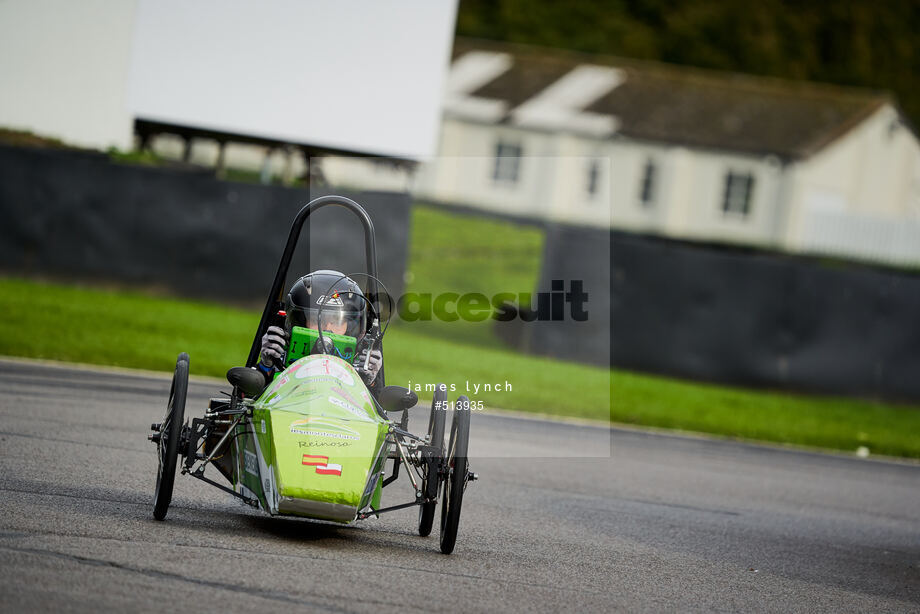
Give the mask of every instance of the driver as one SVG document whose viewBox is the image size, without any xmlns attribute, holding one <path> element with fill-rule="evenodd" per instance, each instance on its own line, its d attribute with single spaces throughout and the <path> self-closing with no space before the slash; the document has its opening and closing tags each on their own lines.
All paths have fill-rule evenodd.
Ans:
<svg viewBox="0 0 920 614">
<path fill-rule="evenodd" d="M 329 270 L 319 270 L 302 277 L 294 282 L 285 300 L 286 324 L 284 329 L 278 326 L 270 326 L 262 337 L 260 359 L 257 368 L 269 379 L 278 371 L 283 369 L 282 363 L 288 340 L 287 331 L 294 325 L 319 330 L 317 323 L 319 317 L 322 321 L 322 331 L 351 336 L 360 342 L 367 330 L 367 302 L 358 284 L 340 272 Z M 376 348 L 371 352 L 367 370 L 360 370 L 370 390 L 376 394 L 377 375 L 382 365 L 382 352 Z M 366 348 L 356 359 L 355 364 L 363 365 L 368 356 Z"/>
</svg>

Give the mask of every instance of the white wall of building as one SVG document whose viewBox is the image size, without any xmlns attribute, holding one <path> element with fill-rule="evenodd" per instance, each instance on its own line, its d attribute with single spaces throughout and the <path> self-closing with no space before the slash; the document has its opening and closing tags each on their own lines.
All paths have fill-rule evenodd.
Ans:
<svg viewBox="0 0 920 614">
<path fill-rule="evenodd" d="M 584 148 L 571 146 L 575 143 L 560 143 L 560 155 L 552 160 L 554 168 L 549 171 L 553 179 L 551 191 L 544 195 L 549 219 L 566 223 L 606 228 L 610 226 L 612 213 L 610 180 L 612 165 L 611 158 L 603 151 L 598 151 L 592 155 L 586 155 Z M 594 181 L 594 193 L 590 192 L 588 186 L 592 165 L 596 165 L 596 177 Z M 559 139 L 565 142 L 566 136 Z"/>
<path fill-rule="evenodd" d="M 535 217 L 549 217 L 551 200 L 546 197 L 555 179 L 554 160 L 551 135 L 512 127 L 472 123 L 446 118 L 442 124 L 440 155 L 435 159 L 422 161 L 414 191 L 422 198 L 429 197 L 440 201 L 456 203 L 512 215 Z M 494 177 L 496 146 L 499 141 L 520 147 L 523 154 L 519 162 L 517 181 L 496 181 Z"/>
<path fill-rule="evenodd" d="M 681 177 L 671 188 L 673 206 L 682 206 L 685 210 L 680 225 L 674 225 L 667 233 L 677 237 L 703 240 L 769 246 L 775 242 L 775 221 L 777 197 L 781 173 L 778 161 L 768 158 L 703 151 L 692 151 L 685 161 L 687 167 Z M 724 211 L 723 207 L 726 179 L 729 173 L 750 174 L 753 179 L 750 201 L 747 215 Z"/>
<path fill-rule="evenodd" d="M 920 145 L 911 131 L 902 123 L 896 110 L 886 104 L 860 125 L 812 157 L 799 163 L 789 204 L 790 214 L 785 236 L 786 247 L 792 251 L 833 255 L 857 254 L 867 259 L 895 263 L 920 263 Z"/>
<path fill-rule="evenodd" d="M 599 139 L 566 132 L 547 132 L 474 122 L 450 115 L 444 120 L 441 138 L 441 157 L 423 166 L 415 190 L 419 196 L 510 214 L 694 240 L 722 242 L 899 263 L 920 263 L 920 144 L 893 107 L 886 105 L 857 127 L 806 160 L 783 164 L 778 158 L 637 142 L 621 138 Z M 746 215 L 724 211 L 726 176 L 731 172 L 752 175 L 753 187 Z M 496 145 L 500 141 L 521 146 L 520 176 L 515 184 L 493 180 Z M 644 204 L 640 198 L 643 174 L 649 161 L 656 167 L 651 200 Z M 588 168 L 598 161 L 600 170 L 595 194 L 588 193 Z"/>
<path fill-rule="evenodd" d="M 679 155 L 665 147 L 619 139 L 610 143 L 611 170 L 612 174 L 611 189 L 612 223 L 616 228 L 637 232 L 650 233 L 665 232 L 669 220 L 680 217 L 682 212 L 673 198 L 675 180 L 680 178 L 677 166 L 680 161 Z M 650 162 L 654 171 L 649 201 L 643 202 L 642 197 L 645 168 Z"/>
<path fill-rule="evenodd" d="M 136 0 L 81 0 L 77 2 L 54 0 L 3 0 L 0 6 L 0 126 L 30 131 L 43 136 L 55 137 L 74 145 L 96 148 L 114 147 L 131 149 L 134 120 L 128 112 L 126 84 L 129 72 Z"/>
<path fill-rule="evenodd" d="M 619 139 L 594 139 L 575 134 L 528 131 L 508 126 L 494 126 L 449 118 L 443 123 L 440 158 L 424 166 L 417 187 L 417 194 L 444 202 L 454 202 L 509 214 L 565 221 L 570 223 L 663 234 L 675 237 L 769 245 L 777 241 L 776 203 L 783 173 L 774 159 L 698 151 Z M 753 173 L 754 185 L 749 213 L 743 217 L 722 212 L 725 177 L 729 171 Z M 513 183 L 496 181 L 493 176 L 497 142 L 520 145 L 522 156 L 518 181 Z M 643 174 L 649 161 L 655 166 L 651 200 L 641 200 Z M 588 189 L 590 166 L 597 161 L 599 171 L 593 195 Z"/>
<path fill-rule="evenodd" d="M 895 263 L 920 263 L 920 145 L 892 107 L 887 106 L 807 160 L 783 163 L 778 157 L 740 154 L 633 141 L 622 138 L 594 138 L 567 132 L 550 132 L 477 122 L 448 114 L 442 125 L 440 157 L 424 161 L 412 189 L 420 200 L 431 199 L 512 215 L 661 235 L 682 239 L 730 243 Z M 752 175 L 753 186 L 746 216 L 724 211 L 726 176 L 731 172 Z M 521 146 L 520 172 L 516 183 L 494 180 L 496 147 L 499 142 Z M 645 166 L 650 160 L 656 168 L 652 199 L 644 204 L 640 197 Z M 595 194 L 587 190 L 590 165 L 599 165 Z M 366 173 L 360 181 L 376 181 L 373 175 Z"/>
<path fill-rule="evenodd" d="M 392 161 L 384 158 L 351 157 L 341 156 L 325 156 L 314 159 L 318 163 L 322 176 L 329 185 L 350 189 L 380 190 L 393 191 L 409 191 L 412 185 L 413 173 L 411 169 L 395 166 Z"/>
</svg>

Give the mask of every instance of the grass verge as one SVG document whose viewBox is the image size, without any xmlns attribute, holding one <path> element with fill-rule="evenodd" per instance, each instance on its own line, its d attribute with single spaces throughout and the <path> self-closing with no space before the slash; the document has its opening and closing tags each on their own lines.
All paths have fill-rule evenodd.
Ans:
<svg viewBox="0 0 920 614">
<path fill-rule="evenodd" d="M 460 294 L 480 293 L 489 298 L 501 292 L 532 293 L 538 281 L 545 234 L 541 228 L 415 204 L 412 210 L 410 251 L 406 276 L 408 281 L 406 291 L 410 293 L 429 294 L 434 297 L 449 292 Z M 429 336 L 492 348 L 501 348 L 501 344 L 495 336 L 492 322 L 442 321 L 436 317 L 431 320 L 414 322 L 408 327 L 397 321 L 393 328 L 401 326 Z"/>
<path fill-rule="evenodd" d="M 608 370 L 449 341 L 416 332 L 405 325 L 388 332 L 385 345 L 388 383 L 397 384 L 444 382 L 456 386 L 451 398 L 466 392 L 466 384 L 511 383 L 511 390 L 472 395 L 493 407 L 711 433 L 718 435 L 853 451 L 861 445 L 878 454 L 920 458 L 920 408 L 859 400 L 767 393 Z M 0 278 L 0 354 L 170 371 L 180 350 L 190 352 L 192 373 L 222 377 L 228 368 L 244 363 L 260 314 L 211 304 L 150 297 L 139 293 L 99 290 Z"/>
</svg>

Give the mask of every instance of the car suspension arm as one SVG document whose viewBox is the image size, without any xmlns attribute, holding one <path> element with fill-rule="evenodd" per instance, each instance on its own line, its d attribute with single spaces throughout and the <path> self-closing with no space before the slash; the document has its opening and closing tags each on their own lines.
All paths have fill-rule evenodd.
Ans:
<svg viewBox="0 0 920 614">
<path fill-rule="evenodd" d="M 357 519 L 361 520 L 366 519 L 372 516 L 391 511 L 393 511 L 419 505 L 428 501 L 421 498 L 416 501 L 412 502 L 388 507 L 375 510 L 371 509 L 369 512 L 362 512 L 358 514 Z"/>
<path fill-rule="evenodd" d="M 240 414 L 231 424 L 223 436 L 215 446 L 211 453 L 201 463 L 196 470 L 196 472 L 203 472 L 205 466 L 209 464 L 227 441 L 230 436 L 245 414 Z M 182 474 L 190 473 L 190 469 L 191 463 L 182 469 Z"/>
<path fill-rule="evenodd" d="M 196 471 L 189 474 L 190 475 L 222 490 L 234 496 L 239 498 L 251 506 L 258 507 L 259 503 L 258 500 L 252 499 L 241 494 L 219 483 L 207 478 L 203 475 L 204 467 L 200 466 Z"/>
<path fill-rule="evenodd" d="M 399 474 L 399 469 L 401 462 L 401 457 L 395 457 L 393 465 L 392 474 L 388 477 L 384 479 L 380 488 L 384 488 L 397 479 Z"/>
<path fill-rule="evenodd" d="M 413 471 L 409 470 L 410 464 L 408 460 L 408 456 L 399 438 L 395 437 L 393 439 L 396 445 L 399 456 L 397 460 L 401 459 L 403 463 L 407 466 L 407 473 L 414 489 L 418 495 L 420 492 L 418 483 L 413 475 Z"/>
</svg>

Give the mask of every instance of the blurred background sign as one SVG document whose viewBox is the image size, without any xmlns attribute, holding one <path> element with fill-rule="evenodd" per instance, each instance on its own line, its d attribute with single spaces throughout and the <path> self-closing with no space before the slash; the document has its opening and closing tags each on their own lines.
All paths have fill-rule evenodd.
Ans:
<svg viewBox="0 0 920 614">
<path fill-rule="evenodd" d="M 86 147 L 132 149 L 135 120 L 148 121 L 157 126 L 208 131 L 213 136 L 236 136 L 349 152 L 410 159 L 434 153 L 440 114 L 440 99 L 453 37 L 456 2 L 409 1 L 396 3 L 271 0 L 266 2 L 145 0 L 67 2 L 13 0 L 0 3 L 0 83 L 18 95 L 1 97 L 0 114 L 6 127 L 27 129 Z M 381 91 L 397 91 L 399 95 L 379 96 Z"/>
</svg>

